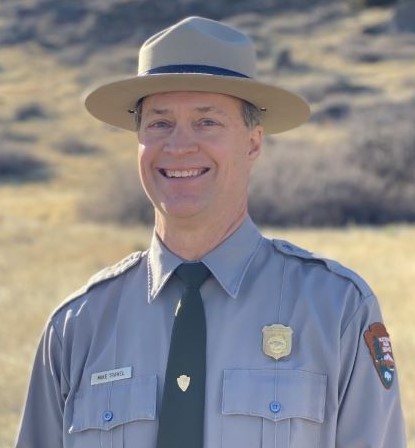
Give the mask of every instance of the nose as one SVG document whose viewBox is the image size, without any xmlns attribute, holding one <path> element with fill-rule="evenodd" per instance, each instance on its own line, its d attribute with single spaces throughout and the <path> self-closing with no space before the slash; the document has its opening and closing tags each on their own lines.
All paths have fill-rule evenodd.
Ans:
<svg viewBox="0 0 415 448">
<path fill-rule="evenodd" d="M 193 153 L 198 151 L 198 145 L 190 129 L 185 126 L 177 124 L 174 129 L 167 138 L 163 148 L 165 152 L 178 155 L 184 155 L 189 153 Z"/>
</svg>

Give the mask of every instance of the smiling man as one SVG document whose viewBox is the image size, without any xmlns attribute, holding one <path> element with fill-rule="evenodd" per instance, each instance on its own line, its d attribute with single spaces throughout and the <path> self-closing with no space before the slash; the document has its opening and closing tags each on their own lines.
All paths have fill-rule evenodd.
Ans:
<svg viewBox="0 0 415 448">
<path fill-rule="evenodd" d="M 357 275 L 333 261 L 322 259 L 285 241 L 266 239 L 248 215 L 248 185 L 250 172 L 261 151 L 263 136 L 293 129 L 307 120 L 309 108 L 300 97 L 279 87 L 258 81 L 255 72 L 255 53 L 251 40 L 239 31 L 221 23 L 192 16 L 146 40 L 140 51 L 138 75 L 95 88 L 86 98 L 86 108 L 101 121 L 138 133 L 138 164 L 141 182 L 155 210 L 154 234 L 149 250 L 132 254 L 120 263 L 97 274 L 80 290 L 67 299 L 48 321 L 37 353 L 17 444 L 17 448 L 332 448 L 404 448 L 405 440 L 397 377 L 390 338 L 383 323 L 377 299 L 366 283 Z"/>
<path fill-rule="evenodd" d="M 188 260 L 197 260 L 217 246 L 239 227 L 247 215 L 248 178 L 252 165 L 260 152 L 263 129 L 258 125 L 248 125 L 244 122 L 242 100 L 222 94 L 193 92 L 156 93 L 143 101 L 139 132 L 139 167 L 142 184 L 155 209 L 155 228 L 157 234 L 170 250 Z"/>
</svg>

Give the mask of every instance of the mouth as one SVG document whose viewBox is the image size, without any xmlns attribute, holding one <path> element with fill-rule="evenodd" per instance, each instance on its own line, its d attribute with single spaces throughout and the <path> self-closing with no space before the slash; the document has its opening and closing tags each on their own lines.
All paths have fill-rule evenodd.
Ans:
<svg viewBox="0 0 415 448">
<path fill-rule="evenodd" d="M 159 172 L 165 177 L 170 179 L 185 178 L 195 178 L 201 176 L 206 173 L 210 169 L 208 168 L 199 168 L 197 169 L 178 170 L 166 169 L 160 169 Z"/>
</svg>

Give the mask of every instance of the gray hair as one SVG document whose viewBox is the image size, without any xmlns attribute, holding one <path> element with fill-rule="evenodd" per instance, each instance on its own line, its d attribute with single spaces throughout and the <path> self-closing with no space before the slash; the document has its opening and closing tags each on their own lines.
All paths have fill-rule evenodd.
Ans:
<svg viewBox="0 0 415 448">
<path fill-rule="evenodd" d="M 262 118 L 261 110 L 250 102 L 241 99 L 242 113 L 242 117 L 245 125 L 250 129 L 252 129 L 261 124 Z M 141 123 L 143 102 L 144 98 L 140 98 L 137 102 L 134 109 L 129 111 L 130 113 L 134 113 L 134 118 L 136 126 L 136 130 L 138 131 Z"/>
<path fill-rule="evenodd" d="M 245 124 L 248 128 L 252 129 L 261 124 L 262 118 L 261 110 L 257 107 L 251 103 L 245 100 L 242 100 L 242 116 Z"/>
</svg>

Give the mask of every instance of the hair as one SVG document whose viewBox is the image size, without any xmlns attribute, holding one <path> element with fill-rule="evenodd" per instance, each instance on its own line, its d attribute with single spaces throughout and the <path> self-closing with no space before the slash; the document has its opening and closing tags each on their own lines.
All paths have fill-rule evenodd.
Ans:
<svg viewBox="0 0 415 448">
<path fill-rule="evenodd" d="M 258 107 L 251 103 L 245 100 L 241 100 L 242 102 L 242 116 L 245 124 L 248 128 L 252 129 L 261 124 L 262 119 L 262 115 L 261 111 Z"/>
<path fill-rule="evenodd" d="M 242 117 L 246 126 L 250 129 L 252 129 L 258 125 L 260 125 L 262 120 L 262 115 L 261 111 L 258 107 L 251 103 L 245 100 L 241 99 L 241 107 Z M 140 126 L 142 117 L 142 113 L 143 101 L 145 96 L 137 101 L 134 109 L 129 111 L 134 114 L 134 118 L 136 126 L 136 130 L 138 131 Z"/>
</svg>

